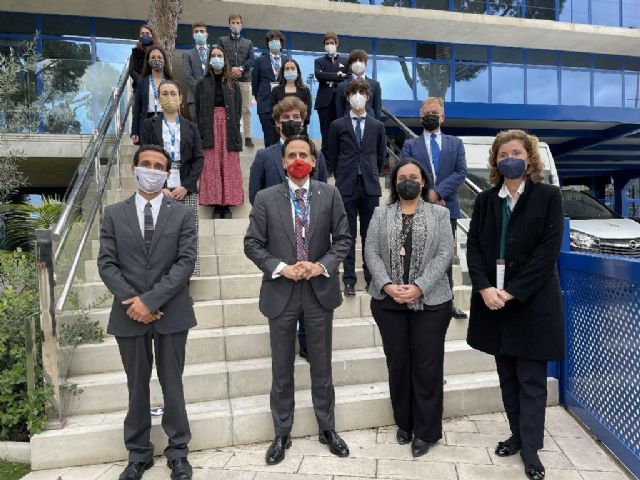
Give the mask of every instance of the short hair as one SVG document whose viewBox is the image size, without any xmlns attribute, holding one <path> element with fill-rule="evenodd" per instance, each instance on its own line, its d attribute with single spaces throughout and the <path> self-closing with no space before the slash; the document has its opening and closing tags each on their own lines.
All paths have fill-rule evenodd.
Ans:
<svg viewBox="0 0 640 480">
<path fill-rule="evenodd" d="M 501 146 L 511 141 L 516 140 L 520 142 L 526 150 L 529 162 L 529 165 L 525 174 L 526 177 L 536 183 L 542 181 L 544 177 L 544 164 L 539 152 L 539 142 L 537 137 L 526 133 L 525 131 L 517 129 L 512 129 L 499 132 L 496 136 L 489 152 L 489 179 L 492 184 L 497 185 L 503 182 L 503 175 L 497 170 L 497 160 L 498 152 Z"/>
<path fill-rule="evenodd" d="M 366 52 L 366 51 L 359 49 L 355 49 L 350 52 L 347 63 L 350 65 L 355 62 L 359 60 L 363 62 L 363 63 L 367 63 L 368 61 L 368 56 Z"/>
<path fill-rule="evenodd" d="M 274 122 L 279 121 L 281 116 L 285 113 L 292 110 L 299 110 L 303 123 L 306 119 L 308 114 L 308 110 L 306 104 L 301 100 L 297 97 L 293 96 L 286 96 L 273 107 L 272 116 Z"/>
<path fill-rule="evenodd" d="M 201 22 L 197 22 L 192 25 L 192 31 L 196 29 L 197 28 L 203 28 L 206 30 L 208 29 L 207 25 L 205 23 Z"/>
<path fill-rule="evenodd" d="M 325 43 L 329 40 L 334 40 L 337 45 L 338 43 L 338 37 L 336 33 L 332 32 L 328 32 L 324 34 L 323 40 L 323 44 L 327 44 Z"/>
<path fill-rule="evenodd" d="M 231 20 L 238 19 L 243 23 L 243 19 L 241 15 L 237 13 L 232 13 L 228 18 L 228 23 L 232 22 L 231 21 Z"/>
<path fill-rule="evenodd" d="M 361 79 L 357 79 L 350 81 L 347 85 L 345 89 L 345 97 L 348 98 L 352 95 L 357 92 L 365 95 L 370 96 L 370 86 L 365 80 Z"/>
<path fill-rule="evenodd" d="M 420 109 L 421 115 L 425 106 L 432 103 L 437 103 L 441 106 L 442 112 L 444 112 L 444 99 L 441 97 L 437 97 L 433 96 L 435 97 L 427 97 L 422 104 Z"/>
<path fill-rule="evenodd" d="M 429 195 L 430 181 L 429 177 L 423 165 L 413 158 L 407 157 L 396 164 L 393 168 L 390 175 L 390 182 L 391 186 L 389 198 L 389 204 L 393 204 L 399 202 L 399 195 L 397 191 L 397 178 L 399 169 L 409 164 L 416 165 L 419 169 L 422 177 L 425 181 L 425 184 L 422 189 L 421 193 L 421 197 L 424 201 L 428 202 Z"/>
<path fill-rule="evenodd" d="M 314 142 L 306 135 L 296 135 L 298 136 L 293 136 L 286 139 L 283 144 L 282 149 L 282 156 L 284 160 L 286 149 L 291 142 L 296 141 L 303 141 L 308 144 L 310 148 L 310 152 L 313 157 L 317 159 L 317 149 Z"/>
<path fill-rule="evenodd" d="M 151 144 L 146 144 L 148 145 L 143 145 L 138 148 L 134 155 L 133 160 L 133 165 L 138 167 L 140 154 L 147 151 L 154 151 L 163 154 L 167 161 L 165 169 L 168 172 L 171 168 L 171 163 L 170 154 L 160 146 Z"/>
<path fill-rule="evenodd" d="M 177 89 L 180 96 L 182 96 L 182 91 L 180 86 L 176 81 L 172 80 L 166 80 L 162 82 L 158 88 L 158 92 L 160 92 L 160 91 L 164 85 L 174 85 Z"/>
<path fill-rule="evenodd" d="M 281 44 L 281 47 L 284 48 L 285 44 L 285 38 L 283 34 L 278 30 L 271 30 L 266 33 L 265 38 L 265 39 L 267 46 L 270 41 L 275 39 L 280 40 Z"/>
</svg>

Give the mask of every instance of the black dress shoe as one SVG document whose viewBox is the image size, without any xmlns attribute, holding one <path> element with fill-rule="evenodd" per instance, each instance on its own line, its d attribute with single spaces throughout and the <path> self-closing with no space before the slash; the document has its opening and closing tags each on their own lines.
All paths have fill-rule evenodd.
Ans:
<svg viewBox="0 0 640 480">
<path fill-rule="evenodd" d="M 218 205 L 214 205 L 213 208 L 212 215 L 212 219 L 221 219 L 222 217 L 222 207 Z"/>
<path fill-rule="evenodd" d="M 345 285 L 344 292 L 345 296 L 355 296 L 355 287 L 352 285 Z"/>
<path fill-rule="evenodd" d="M 545 471 L 544 467 L 540 465 L 541 466 L 539 466 L 530 465 L 525 468 L 525 473 L 529 479 L 534 480 L 541 480 L 545 478 Z"/>
<path fill-rule="evenodd" d="M 231 219 L 232 217 L 232 213 L 229 206 L 225 206 L 221 207 L 221 218 L 224 219 Z"/>
<path fill-rule="evenodd" d="M 181 457 L 173 460 L 168 460 L 167 465 L 171 470 L 171 480 L 192 480 L 192 467 L 186 457 Z"/>
<path fill-rule="evenodd" d="M 142 477 L 145 471 L 152 467 L 154 465 L 154 461 L 152 458 L 148 463 L 140 462 L 129 462 L 127 466 L 124 470 L 119 477 L 119 480 L 140 480 Z"/>
<path fill-rule="evenodd" d="M 281 462 L 285 457 L 285 453 L 286 449 L 290 448 L 292 444 L 290 437 L 288 436 L 276 436 L 272 443 L 267 451 L 265 458 L 267 465 L 275 465 Z"/>
<path fill-rule="evenodd" d="M 324 430 L 319 436 L 319 440 L 321 444 L 325 444 L 329 445 L 329 449 L 331 453 L 339 457 L 349 457 L 349 450 L 347 445 L 341 437 L 337 434 L 335 430 Z"/>
<path fill-rule="evenodd" d="M 452 306 L 452 317 L 455 319 L 460 319 L 458 320 L 466 319 L 468 318 L 467 314 L 462 310 L 455 306 Z"/>
<path fill-rule="evenodd" d="M 415 458 L 425 455 L 428 451 L 430 446 L 429 442 L 426 442 L 416 437 L 415 436 L 411 444 L 411 448 L 412 454 Z"/>
<path fill-rule="evenodd" d="M 396 438 L 399 444 L 402 445 L 408 444 L 412 439 L 412 433 L 410 432 L 405 431 L 399 428 L 398 427 L 396 434 Z"/>
<path fill-rule="evenodd" d="M 521 447 L 520 442 L 516 441 L 512 436 L 510 438 L 502 442 L 498 442 L 498 443 L 495 449 L 495 454 L 500 457 L 506 457 L 514 455 L 520 451 Z"/>
<path fill-rule="evenodd" d="M 523 463 L 525 466 L 525 473 L 529 479 L 534 480 L 541 480 L 545 478 L 545 469 L 540 460 L 538 456 L 537 451 L 529 451 L 521 450 L 521 456 Z"/>
<path fill-rule="evenodd" d="M 251 138 L 250 137 L 246 137 L 245 140 L 245 146 L 248 148 L 254 148 L 254 145 Z"/>
<path fill-rule="evenodd" d="M 299 352 L 299 356 L 309 362 L 308 355 L 308 349 L 305 347 L 300 347 Z"/>
</svg>

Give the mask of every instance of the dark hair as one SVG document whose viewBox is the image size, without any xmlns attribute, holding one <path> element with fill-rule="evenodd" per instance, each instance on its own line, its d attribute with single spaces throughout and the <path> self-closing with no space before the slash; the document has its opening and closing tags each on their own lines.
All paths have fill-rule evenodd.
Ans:
<svg viewBox="0 0 640 480">
<path fill-rule="evenodd" d="M 349 82 L 346 87 L 344 93 L 345 97 L 348 98 L 352 95 L 357 92 L 370 97 L 370 88 L 368 82 L 362 79 L 356 79 Z"/>
<path fill-rule="evenodd" d="M 347 63 L 349 65 L 359 60 L 366 64 L 368 61 L 368 56 L 366 52 L 366 51 L 359 49 L 355 49 L 350 52 Z"/>
<path fill-rule="evenodd" d="M 155 45 L 156 41 L 155 40 L 155 35 L 152 28 L 147 24 L 142 24 L 139 28 L 139 36 L 140 38 L 140 33 L 142 29 L 143 28 L 144 28 L 150 31 L 152 36 L 153 42 L 149 47 L 146 47 L 141 43 L 139 38 L 135 48 L 142 50 L 142 49 L 149 48 L 154 45 Z"/>
<path fill-rule="evenodd" d="M 284 142 L 282 148 L 282 157 L 284 161 L 286 149 L 291 142 L 296 141 L 303 141 L 308 144 L 310 149 L 310 153 L 314 158 L 317 163 L 317 149 L 314 142 L 306 135 L 298 135 L 287 138 Z M 316 166 L 314 166 L 310 174 L 310 178 L 314 176 L 316 172 Z M 285 174 L 287 173 L 285 168 Z"/>
<path fill-rule="evenodd" d="M 230 72 L 230 65 L 225 51 L 222 46 L 215 44 L 209 48 L 207 59 L 207 66 L 206 64 L 207 72 L 205 77 L 214 77 L 214 72 L 213 68 L 210 63 L 210 60 L 215 49 L 220 50 L 223 54 L 224 64 L 222 77 L 224 82 L 229 90 L 232 90 L 232 78 Z"/>
<path fill-rule="evenodd" d="M 135 153 L 133 159 L 133 165 L 138 166 L 140 154 L 146 151 L 154 151 L 163 154 L 167 161 L 165 169 L 168 172 L 171 168 L 171 163 L 170 154 L 163 148 L 159 146 L 151 144 L 147 144 L 139 147 Z"/>
<path fill-rule="evenodd" d="M 396 164 L 393 168 L 390 175 L 390 182 L 391 186 L 389 200 L 389 204 L 393 204 L 399 202 L 399 196 L 397 192 L 397 178 L 399 169 L 409 164 L 415 165 L 419 168 L 421 175 L 425 182 L 425 184 L 422 189 L 421 194 L 422 199 L 427 202 L 429 201 L 429 196 L 430 182 L 426 171 L 422 164 L 413 158 L 407 157 Z"/>
<path fill-rule="evenodd" d="M 323 46 L 329 40 L 334 40 L 337 46 L 338 42 L 339 44 L 337 34 L 333 32 L 328 32 L 324 34 L 323 41 Z"/>
<path fill-rule="evenodd" d="M 286 84 L 286 80 L 284 76 L 284 70 L 285 70 L 284 66 L 288 63 L 294 63 L 297 69 L 298 75 L 294 83 L 297 89 L 304 89 L 309 88 L 305 84 L 302 78 L 301 70 L 299 64 L 295 60 L 290 58 L 283 62 L 279 73 L 277 79 L 277 83 L 278 81 L 280 87 L 284 87 Z"/>
<path fill-rule="evenodd" d="M 151 68 L 149 65 L 150 53 L 157 50 L 161 52 L 165 63 L 163 72 L 164 74 L 165 80 L 172 80 L 173 78 L 169 64 L 167 55 L 165 51 L 161 46 L 157 45 L 151 45 L 147 50 L 145 54 L 144 63 L 141 75 L 144 77 L 151 75 Z"/>
<path fill-rule="evenodd" d="M 163 85 L 174 85 L 177 89 L 180 96 L 182 96 L 182 91 L 180 86 L 176 81 L 172 80 L 164 80 L 166 81 L 162 82 L 158 88 L 158 94 Z"/>
<path fill-rule="evenodd" d="M 309 114 L 306 104 L 296 96 L 286 96 L 272 107 L 272 116 L 274 123 L 280 121 L 280 118 L 283 114 L 292 110 L 298 110 L 300 113 L 304 124 Z"/>
<path fill-rule="evenodd" d="M 239 19 L 243 24 L 243 19 L 241 15 L 237 13 L 233 13 L 229 15 L 228 19 L 228 23 L 229 23 L 234 19 Z"/>
<path fill-rule="evenodd" d="M 265 40 L 268 47 L 268 45 L 269 41 L 277 39 L 280 40 L 281 44 L 281 49 L 284 49 L 285 45 L 285 38 L 282 33 L 278 30 L 269 30 L 265 36 Z"/>
<path fill-rule="evenodd" d="M 206 30 L 208 30 L 208 28 L 206 24 L 202 22 L 197 22 L 192 24 L 192 31 L 196 29 L 197 28 L 203 28 Z"/>
</svg>

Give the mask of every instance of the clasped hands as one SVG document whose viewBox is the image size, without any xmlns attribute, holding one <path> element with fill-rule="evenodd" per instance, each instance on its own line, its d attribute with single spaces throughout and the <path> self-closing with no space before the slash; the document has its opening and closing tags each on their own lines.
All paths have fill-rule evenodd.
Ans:
<svg viewBox="0 0 640 480">
<path fill-rule="evenodd" d="M 287 265 L 282 269 L 281 274 L 285 277 L 294 281 L 304 280 L 308 280 L 319 275 L 324 274 L 324 268 L 320 264 L 307 261 L 300 261 L 293 265 Z"/>
<path fill-rule="evenodd" d="M 126 313 L 132 319 L 141 323 L 148 324 L 160 319 L 163 315 L 163 312 L 159 310 L 155 313 L 151 312 L 147 306 L 142 302 L 139 296 L 137 296 L 121 302 L 124 305 L 130 305 Z"/>
<path fill-rule="evenodd" d="M 382 289 L 396 302 L 400 304 L 409 304 L 413 303 L 420 298 L 423 294 L 420 288 L 413 284 L 407 285 L 386 284 Z"/>
<path fill-rule="evenodd" d="M 166 188 L 162 190 L 163 194 L 168 198 L 174 199 L 175 200 L 180 201 L 187 195 L 188 191 L 185 187 L 181 186 L 179 186 L 172 190 L 166 189 Z"/>
<path fill-rule="evenodd" d="M 504 307 L 508 301 L 514 298 L 513 295 L 502 289 L 498 289 L 494 287 L 490 287 L 484 289 L 480 291 L 484 302 L 487 307 L 492 310 L 498 310 Z"/>
</svg>

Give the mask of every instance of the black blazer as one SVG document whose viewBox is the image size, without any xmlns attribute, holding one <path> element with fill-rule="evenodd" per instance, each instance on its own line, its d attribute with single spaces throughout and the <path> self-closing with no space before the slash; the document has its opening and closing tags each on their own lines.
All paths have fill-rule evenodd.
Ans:
<svg viewBox="0 0 640 480">
<path fill-rule="evenodd" d="M 379 121 L 381 117 L 382 99 L 380 83 L 378 81 L 365 76 L 365 81 L 369 84 L 370 90 L 370 95 L 366 105 L 367 113 L 374 116 Z M 337 119 L 347 114 L 351 108 L 348 100 L 345 95 L 346 86 L 354 79 L 352 78 L 339 84 L 336 91 L 336 101 L 335 99 Z"/>
<path fill-rule="evenodd" d="M 133 47 L 130 57 L 129 69 L 128 69 L 130 77 L 132 78 L 132 87 L 135 92 L 137 84 L 141 78 L 141 74 L 143 69 L 144 64 L 144 60 L 146 53 L 146 47 L 141 48 Z"/>
<path fill-rule="evenodd" d="M 271 57 L 268 51 L 260 57 L 256 59 L 252 74 L 252 92 L 257 101 L 257 114 L 271 113 L 271 83 L 276 81 L 271 62 Z M 282 68 L 288 59 L 285 55 L 280 54 L 280 64 Z"/>
<path fill-rule="evenodd" d="M 382 196 L 379 174 L 384 165 L 386 157 L 386 138 L 384 124 L 367 114 L 365 118 L 364 134 L 361 145 L 357 144 L 355 134 L 350 115 L 345 115 L 332 122 L 329 130 L 327 160 L 335 177 L 335 183 L 343 197 L 355 194 L 359 164 L 362 175 L 366 194 L 370 196 Z"/>
<path fill-rule="evenodd" d="M 501 310 L 493 311 L 486 307 L 479 291 L 496 285 L 496 260 L 499 255 L 500 232 L 502 221 L 503 201 L 498 195 L 501 185 L 481 193 L 476 199 L 467 240 L 467 261 L 472 284 L 471 308 L 467 341 L 470 346 L 490 354 L 503 354 L 521 358 L 540 360 L 558 360 L 564 357 L 564 333 L 562 301 L 557 264 L 563 236 L 563 217 L 561 191 L 557 187 L 527 180 L 524 191 L 516 204 L 508 225 L 505 257 L 505 290 L 515 297 Z"/>
<path fill-rule="evenodd" d="M 180 177 L 182 186 L 186 188 L 190 193 L 198 193 L 198 188 L 197 184 L 204 162 L 200 135 L 195 124 L 180 115 Z M 162 132 L 163 122 L 162 117 L 155 116 L 145 120 L 143 123 L 140 138 L 140 145 L 153 144 L 164 148 Z"/>
<path fill-rule="evenodd" d="M 287 96 L 295 96 L 299 98 L 307 107 L 307 117 L 304 124 L 305 128 L 309 124 L 311 115 L 312 102 L 311 97 L 311 91 L 307 88 L 299 89 L 298 87 L 295 93 L 285 93 L 285 87 L 279 86 L 271 90 L 270 97 L 270 105 L 271 112 L 276 104 Z"/>
<path fill-rule="evenodd" d="M 319 85 L 315 103 L 315 109 L 317 110 L 329 107 L 334 105 L 336 90 L 339 84 L 348 78 L 347 76 L 338 76 L 338 72 L 342 72 L 349 76 L 349 72 L 347 65 L 347 58 L 342 55 L 337 55 L 334 62 L 328 54 L 314 60 L 314 72 Z"/>
<path fill-rule="evenodd" d="M 147 115 L 149 103 L 149 87 L 150 75 L 139 79 L 135 93 L 131 125 L 131 135 L 137 135 L 139 136 L 142 129 L 142 124 L 148 117 Z"/>
<path fill-rule="evenodd" d="M 207 74 L 204 78 L 199 81 L 196 87 L 195 98 L 197 125 L 202 141 L 202 148 L 213 148 L 214 144 L 213 126 L 214 122 L 213 111 L 214 107 L 216 83 L 213 74 Z M 231 90 L 227 86 L 223 78 L 222 84 L 226 114 L 227 151 L 238 152 L 242 151 L 242 144 L 240 130 L 240 120 L 242 104 L 239 86 L 236 80 L 231 81 Z"/>
</svg>

